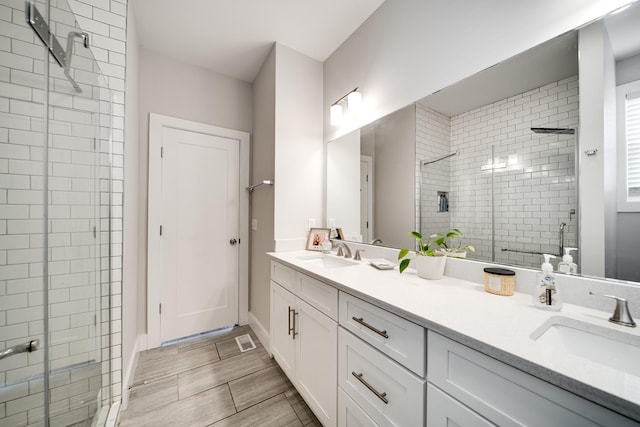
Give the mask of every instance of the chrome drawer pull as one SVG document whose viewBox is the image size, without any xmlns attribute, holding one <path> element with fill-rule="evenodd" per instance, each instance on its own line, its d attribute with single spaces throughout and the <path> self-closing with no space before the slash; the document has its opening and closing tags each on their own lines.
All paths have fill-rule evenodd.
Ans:
<svg viewBox="0 0 640 427">
<path fill-rule="evenodd" d="M 388 339 L 389 337 L 386 330 L 381 331 L 365 322 L 364 322 L 362 317 L 358 318 L 357 319 L 354 315 L 351 320 L 353 320 L 383 337 Z"/>
<path fill-rule="evenodd" d="M 381 393 L 379 392 L 372 386 L 366 381 L 362 378 L 363 374 L 362 373 L 358 374 L 354 371 L 352 371 L 352 375 L 357 378 L 360 382 L 372 392 L 381 400 L 386 404 L 388 404 L 388 400 L 386 397 L 386 392 Z"/>
<path fill-rule="evenodd" d="M 291 325 L 291 312 L 293 311 L 289 305 L 288 310 L 288 335 L 291 335 L 291 333 L 293 329 Z"/>
</svg>

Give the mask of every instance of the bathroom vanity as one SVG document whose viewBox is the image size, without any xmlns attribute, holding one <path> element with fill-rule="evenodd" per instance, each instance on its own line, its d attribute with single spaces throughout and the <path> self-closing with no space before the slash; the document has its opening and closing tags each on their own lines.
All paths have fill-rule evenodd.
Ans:
<svg viewBox="0 0 640 427">
<path fill-rule="evenodd" d="M 559 314 L 532 308 L 529 295 L 519 293 L 506 297 L 485 293 L 481 284 L 448 277 L 435 281 L 422 280 L 409 270 L 400 276 L 397 270 L 378 271 L 365 261 L 357 262 L 305 251 L 271 253 L 271 324 L 270 349 L 275 359 L 322 423 L 327 426 L 444 426 L 448 425 L 481 426 L 497 425 L 640 426 L 640 367 L 633 367 L 636 348 L 640 348 L 640 331 L 608 323 L 609 313 L 569 304 Z M 630 354 L 619 360 L 595 350 L 614 346 L 618 341 Z M 577 330 L 588 338 L 572 335 Z"/>
</svg>

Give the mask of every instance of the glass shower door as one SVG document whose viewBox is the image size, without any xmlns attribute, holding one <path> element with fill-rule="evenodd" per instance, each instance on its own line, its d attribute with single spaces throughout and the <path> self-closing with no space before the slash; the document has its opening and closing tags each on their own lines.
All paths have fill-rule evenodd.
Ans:
<svg viewBox="0 0 640 427">
<path fill-rule="evenodd" d="M 5 351 L 0 362 L 0 425 L 22 426 L 39 425 L 96 425 L 102 407 L 109 404 L 110 348 L 110 313 L 109 240 L 111 96 L 106 83 L 70 8 L 64 0 L 49 6 L 48 2 L 34 2 L 26 15 L 33 25 L 25 22 L 25 2 L 0 0 L 0 190 L 0 352 Z M 50 30 L 57 42 L 49 45 L 58 55 L 50 55 L 41 38 Z M 39 345 L 37 351 L 33 351 L 36 339 Z"/>
<path fill-rule="evenodd" d="M 109 176 L 110 96 L 105 80 L 91 51 L 89 36 L 80 29 L 66 1 L 59 1 L 51 5 L 50 29 L 65 49 L 65 63 L 62 67 L 53 59 L 49 60 L 48 155 L 48 232 L 47 236 L 48 252 L 48 360 L 49 418 L 51 425 L 90 425 L 93 419 L 99 416 L 101 407 L 108 402 L 109 354 L 109 310 L 108 243 L 109 213 L 108 206 Z M 106 191 L 106 201 L 102 196 Z"/>
</svg>

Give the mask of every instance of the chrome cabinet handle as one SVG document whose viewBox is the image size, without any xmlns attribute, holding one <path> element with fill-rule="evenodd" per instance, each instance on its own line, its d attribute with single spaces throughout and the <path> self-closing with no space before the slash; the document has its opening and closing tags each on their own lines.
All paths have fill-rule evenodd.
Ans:
<svg viewBox="0 0 640 427">
<path fill-rule="evenodd" d="M 293 310 L 293 338 L 295 341 L 295 337 L 299 334 L 298 333 L 296 330 L 296 315 L 297 317 L 299 313 L 294 310 L 296 309 Z"/>
<path fill-rule="evenodd" d="M 291 335 L 292 329 L 293 331 L 291 324 L 291 312 L 293 311 L 289 305 L 288 310 L 288 335 Z"/>
<path fill-rule="evenodd" d="M 382 331 L 369 324 L 365 322 L 364 321 L 362 317 L 358 318 L 354 316 L 353 315 L 352 320 L 353 320 L 365 327 L 369 329 L 379 335 L 387 339 L 389 338 L 389 337 L 386 330 L 382 330 Z"/>
<path fill-rule="evenodd" d="M 365 380 L 364 381 L 363 375 L 362 373 L 358 374 L 354 371 L 352 371 L 352 375 L 357 379 L 381 400 L 386 404 L 390 403 L 386 397 L 386 392 L 381 393 L 379 392 Z"/>
<path fill-rule="evenodd" d="M 6 349 L 0 353 L 0 360 L 10 356 L 26 352 L 33 352 L 37 350 L 39 346 L 39 340 L 35 339 L 25 343 L 16 345 Z"/>
</svg>

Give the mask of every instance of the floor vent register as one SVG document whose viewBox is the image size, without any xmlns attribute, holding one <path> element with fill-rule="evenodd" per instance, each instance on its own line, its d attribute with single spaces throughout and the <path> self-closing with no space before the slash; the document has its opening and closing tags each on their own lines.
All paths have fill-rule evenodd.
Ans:
<svg viewBox="0 0 640 427">
<path fill-rule="evenodd" d="M 244 352 L 252 350 L 256 348 L 256 346 L 249 334 L 245 334 L 235 338 L 236 341 L 239 348 L 241 352 Z"/>
</svg>

